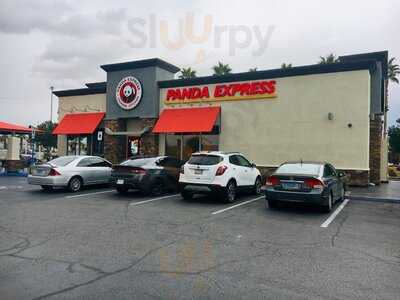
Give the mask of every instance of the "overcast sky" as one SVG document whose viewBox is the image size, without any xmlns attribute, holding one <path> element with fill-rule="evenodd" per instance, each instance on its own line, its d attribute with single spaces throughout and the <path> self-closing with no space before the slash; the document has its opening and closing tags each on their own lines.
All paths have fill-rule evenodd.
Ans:
<svg viewBox="0 0 400 300">
<path fill-rule="evenodd" d="M 332 52 L 339 55 L 388 50 L 390 57 L 400 57 L 400 0 L 367 1 L 337 0 L 333 2 L 321 1 L 277 1 L 179 1 L 175 0 L 163 1 L 121 1 L 13 0 L 0 0 L 0 120 L 27 125 L 39 123 L 50 118 L 50 85 L 57 90 L 83 87 L 86 82 L 105 81 L 105 73 L 98 65 L 155 57 L 159 57 L 179 67 L 193 67 L 201 75 L 209 75 L 211 66 L 220 61 L 230 64 L 234 72 L 246 71 L 253 66 L 262 69 L 278 68 L 282 62 L 291 63 L 296 66 L 316 63 L 320 56 Z M 400 86 L 390 83 L 390 106 L 389 123 L 400 117 Z M 55 97 L 54 114 L 57 110 L 57 101 Z"/>
</svg>

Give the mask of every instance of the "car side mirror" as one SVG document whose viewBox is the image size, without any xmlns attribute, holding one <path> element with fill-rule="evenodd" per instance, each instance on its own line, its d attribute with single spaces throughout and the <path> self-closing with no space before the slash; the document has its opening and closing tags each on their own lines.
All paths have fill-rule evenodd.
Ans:
<svg viewBox="0 0 400 300">
<path fill-rule="evenodd" d="M 256 164 L 252 163 L 251 162 L 251 167 L 254 168 L 256 167 Z"/>
<path fill-rule="evenodd" d="M 339 178 L 342 178 L 346 176 L 347 175 L 343 172 L 339 172 L 338 175 Z"/>
</svg>

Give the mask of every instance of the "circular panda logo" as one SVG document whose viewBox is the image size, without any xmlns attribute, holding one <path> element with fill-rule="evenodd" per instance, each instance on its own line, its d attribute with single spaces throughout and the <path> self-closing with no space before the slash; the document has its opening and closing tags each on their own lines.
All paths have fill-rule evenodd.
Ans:
<svg viewBox="0 0 400 300">
<path fill-rule="evenodd" d="M 126 110 L 130 110 L 136 107 L 139 103 L 141 99 L 142 95 L 142 87 L 140 81 L 136 78 L 132 76 L 129 76 L 122 79 L 118 84 L 116 90 L 116 101 L 120 107 Z"/>
</svg>

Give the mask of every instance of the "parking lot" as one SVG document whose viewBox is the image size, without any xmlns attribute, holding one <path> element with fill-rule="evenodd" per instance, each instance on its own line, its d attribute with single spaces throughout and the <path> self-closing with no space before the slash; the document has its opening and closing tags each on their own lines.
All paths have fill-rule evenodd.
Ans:
<svg viewBox="0 0 400 300">
<path fill-rule="evenodd" d="M 300 205 L 286 205 L 277 210 L 267 210 L 264 197 L 243 195 L 232 205 L 211 197 L 196 197 L 191 200 L 184 200 L 178 195 L 171 194 L 158 197 L 148 197 L 134 192 L 121 196 L 106 186 L 86 189 L 74 194 L 63 191 L 43 192 L 38 187 L 26 185 L 26 178 L 0 178 L 0 299 L 247 299 L 400 299 L 400 204 L 373 201 L 347 200 L 336 205 L 333 215 L 322 213 L 319 208 Z"/>
</svg>

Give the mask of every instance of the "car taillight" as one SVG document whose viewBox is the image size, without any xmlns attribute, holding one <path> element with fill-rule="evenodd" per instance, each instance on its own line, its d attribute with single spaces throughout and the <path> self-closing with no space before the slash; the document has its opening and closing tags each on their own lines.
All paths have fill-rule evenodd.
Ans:
<svg viewBox="0 0 400 300">
<path fill-rule="evenodd" d="M 224 174 L 228 167 L 224 165 L 223 165 L 219 167 L 218 168 L 215 175 L 218 176 L 220 176 Z"/>
<path fill-rule="evenodd" d="M 269 176 L 266 181 L 266 186 L 275 186 L 280 184 L 280 180 L 277 177 L 273 176 Z"/>
<path fill-rule="evenodd" d="M 140 174 L 142 175 L 146 174 L 146 170 L 145 169 L 137 168 L 135 169 L 131 169 L 130 172 L 134 174 Z"/>
<path fill-rule="evenodd" d="M 312 189 L 323 189 L 325 185 L 324 184 L 323 182 L 318 179 L 314 178 L 310 178 L 312 179 L 308 179 L 304 180 L 304 184 L 308 187 Z"/>
<path fill-rule="evenodd" d="M 180 168 L 180 174 L 184 174 L 184 166 L 183 164 Z"/>
<path fill-rule="evenodd" d="M 57 170 L 53 169 L 51 169 L 48 175 L 49 176 L 57 176 L 61 175 Z"/>
</svg>

